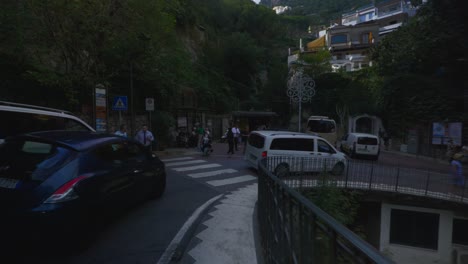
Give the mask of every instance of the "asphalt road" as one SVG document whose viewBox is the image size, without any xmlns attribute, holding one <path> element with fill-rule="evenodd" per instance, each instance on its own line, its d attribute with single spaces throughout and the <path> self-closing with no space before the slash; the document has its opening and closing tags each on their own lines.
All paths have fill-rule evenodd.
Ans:
<svg viewBox="0 0 468 264">
<path fill-rule="evenodd" d="M 150 200 L 132 208 L 110 219 L 106 219 L 106 223 L 100 225 L 98 230 L 92 234 L 90 241 L 88 240 L 85 248 L 69 253 L 55 248 L 42 245 L 39 253 L 27 248 L 19 250 L 17 255 L 6 263 L 72 263 L 89 264 L 93 263 L 100 264 L 110 263 L 114 264 L 123 263 L 156 263 L 180 228 L 197 208 L 211 198 L 219 194 L 215 189 L 171 171 L 167 170 L 168 174 L 167 181 L 167 188 L 162 198 L 155 200 Z M 56 240 L 65 240 L 63 238 L 56 238 Z"/>
<path fill-rule="evenodd" d="M 227 193 L 249 184 L 256 182 L 257 175 L 255 170 L 248 168 L 243 158 L 243 146 L 239 146 L 239 150 L 232 156 L 227 155 L 227 144 L 214 144 L 214 152 L 208 157 L 202 156 L 200 152 L 188 149 L 184 150 L 186 155 L 160 156 L 165 163 L 168 176 L 167 189 L 162 198 L 148 201 L 132 208 L 123 213 L 108 220 L 94 232 L 84 249 L 77 250 L 73 253 L 64 253 L 52 247 L 42 250 L 40 254 L 24 251 L 17 255 L 14 261 L 9 261 L 8 263 L 80 263 L 92 264 L 119 263 L 157 263 L 171 241 L 185 222 L 197 208 L 210 199 L 222 193 Z M 444 172 L 448 171 L 448 164 L 438 162 L 428 159 L 409 156 L 383 151 L 377 164 L 414 168 Z"/>
<path fill-rule="evenodd" d="M 195 210 L 210 199 L 222 193 L 226 193 L 256 181 L 256 172 L 248 168 L 242 158 L 242 148 L 232 156 L 224 155 L 225 144 L 219 144 L 212 155 L 204 158 L 200 153 L 193 150 L 186 150 L 188 155 L 161 156 L 160 158 L 166 163 L 167 179 L 167 188 L 162 198 L 147 201 L 104 221 L 85 243 L 84 248 L 76 249 L 71 252 L 65 251 L 45 245 L 38 247 L 39 252 L 26 248 L 20 250 L 8 263 L 43 263 L 98 264 L 140 263 L 144 264 L 157 263 L 169 244 L 182 226 Z M 191 165 L 185 162 L 196 162 L 205 166 L 218 166 L 214 168 L 197 169 L 191 170 Z M 203 175 L 214 170 L 223 171 L 220 175 Z M 64 238 L 47 238 L 59 240 Z M 195 177 L 190 175 L 199 175 Z"/>
</svg>

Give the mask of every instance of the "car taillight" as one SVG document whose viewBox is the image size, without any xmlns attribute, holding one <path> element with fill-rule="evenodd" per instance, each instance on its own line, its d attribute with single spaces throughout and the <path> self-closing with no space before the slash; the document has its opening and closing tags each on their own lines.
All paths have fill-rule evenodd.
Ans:
<svg viewBox="0 0 468 264">
<path fill-rule="evenodd" d="M 263 151 L 261 155 L 263 159 L 264 158 L 267 157 L 267 151 Z"/>
<path fill-rule="evenodd" d="M 44 201 L 44 203 L 59 203 L 68 201 L 73 200 L 78 198 L 78 196 L 75 192 L 73 188 L 77 183 L 84 179 L 88 177 L 90 175 L 83 175 L 69 181 L 63 185 L 52 194 L 49 198 Z"/>
</svg>

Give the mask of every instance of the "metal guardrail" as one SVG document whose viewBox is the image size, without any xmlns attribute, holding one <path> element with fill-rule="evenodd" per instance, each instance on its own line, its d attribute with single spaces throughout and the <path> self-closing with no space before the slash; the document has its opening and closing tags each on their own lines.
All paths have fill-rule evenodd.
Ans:
<svg viewBox="0 0 468 264">
<path fill-rule="evenodd" d="M 341 175 L 336 176 L 330 175 L 330 179 L 333 179 L 337 187 L 399 193 L 451 201 L 459 203 L 468 203 L 468 190 L 465 179 L 463 186 L 456 186 L 449 172 L 449 167 L 447 164 L 447 173 L 436 172 L 432 171 L 410 168 L 397 167 L 386 165 L 382 165 L 375 162 L 356 160 L 348 160 L 345 170 Z M 286 185 L 293 188 L 309 188 L 318 186 L 320 183 L 320 178 L 319 174 L 301 170 L 301 171 L 282 173 L 281 178 Z M 327 165 L 327 170 L 336 162 L 329 160 L 322 161 L 310 158 L 293 158 L 289 157 L 290 162 L 295 164 L 295 166 L 304 168 L 321 166 L 324 169 Z M 268 157 L 268 167 L 272 171 L 280 164 L 284 157 Z"/>
<path fill-rule="evenodd" d="M 270 263 L 386 263 L 394 263 L 365 241 L 337 221 L 300 194 L 280 178 L 276 177 L 271 170 L 274 160 L 268 158 L 261 161 L 259 168 L 258 189 L 258 216 L 265 262 Z M 305 175 L 295 173 L 287 176 L 296 177 L 301 177 Z"/>
</svg>

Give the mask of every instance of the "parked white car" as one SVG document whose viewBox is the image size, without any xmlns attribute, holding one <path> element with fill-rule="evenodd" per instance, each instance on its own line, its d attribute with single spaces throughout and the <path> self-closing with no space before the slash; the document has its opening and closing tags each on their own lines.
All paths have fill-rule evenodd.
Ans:
<svg viewBox="0 0 468 264">
<path fill-rule="evenodd" d="M 248 162 L 249 165 L 257 169 L 259 168 L 259 164 L 264 157 L 268 160 L 267 166 L 269 170 L 273 172 L 278 176 L 288 175 L 292 172 L 319 172 L 326 171 L 336 175 L 341 175 L 344 171 L 347 165 L 347 160 L 345 154 L 337 150 L 326 140 L 318 136 L 303 133 L 284 131 L 269 131 L 264 130 L 260 131 L 252 131 L 249 136 L 246 147 L 244 159 Z"/>
<path fill-rule="evenodd" d="M 380 144 L 379 137 L 375 135 L 364 133 L 348 133 L 342 137 L 340 146 L 340 150 L 346 153 L 350 156 L 354 158 L 359 156 L 364 157 L 369 157 L 377 161 L 380 153 Z"/>
<path fill-rule="evenodd" d="M 6 137 L 26 133 L 39 131 L 54 130 L 85 131 L 96 131 L 85 122 L 71 113 L 62 110 L 37 106 L 31 105 L 0 101 L 0 119 L 2 123 L 0 130 L 0 145 Z"/>
</svg>

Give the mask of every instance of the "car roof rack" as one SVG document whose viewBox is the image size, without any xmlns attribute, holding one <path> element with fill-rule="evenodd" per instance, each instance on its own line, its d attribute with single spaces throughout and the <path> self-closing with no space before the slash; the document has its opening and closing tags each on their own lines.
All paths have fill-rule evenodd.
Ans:
<svg viewBox="0 0 468 264">
<path fill-rule="evenodd" d="M 52 112 L 68 114 L 73 115 L 73 113 L 64 110 L 51 108 L 39 106 L 25 104 L 17 103 L 12 102 L 0 101 L 0 105 L 8 106 L 19 107 L 27 108 L 39 110 L 52 111 Z"/>
</svg>

